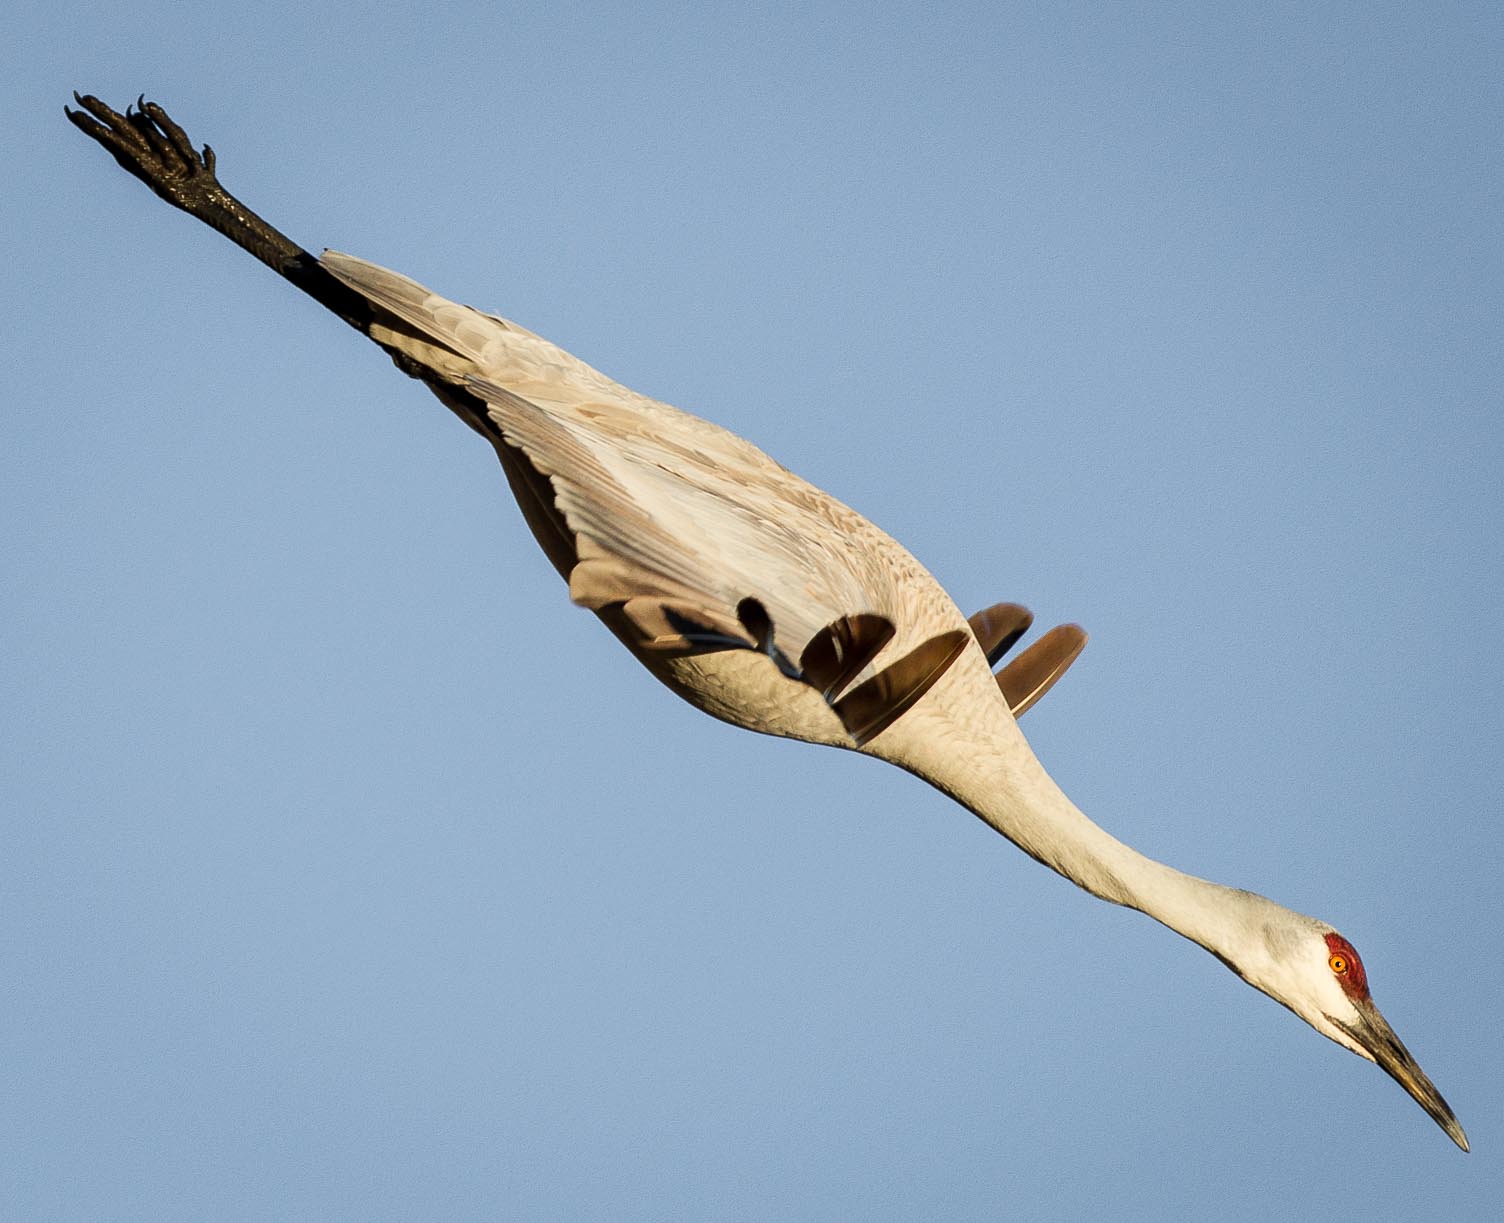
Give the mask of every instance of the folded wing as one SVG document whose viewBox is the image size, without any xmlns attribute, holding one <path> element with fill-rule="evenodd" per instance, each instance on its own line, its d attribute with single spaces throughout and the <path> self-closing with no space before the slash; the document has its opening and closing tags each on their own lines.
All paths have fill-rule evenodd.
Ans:
<svg viewBox="0 0 1504 1223">
<path fill-rule="evenodd" d="M 388 270 L 330 251 L 322 261 L 336 277 L 366 297 L 383 315 L 371 333 L 473 424 L 494 437 L 534 533 L 569 580 L 571 599 L 595 611 L 618 613 L 633 646 L 646 654 L 686 656 L 740 648 L 764 654 L 787 677 L 816 687 L 836 711 L 857 745 L 868 741 L 914 704 L 958 657 L 971 638 L 943 591 L 905 550 L 860 515 L 783 468 L 755 446 L 720 427 L 632 392 L 557 347 L 512 323 L 449 301 Z"/>
</svg>

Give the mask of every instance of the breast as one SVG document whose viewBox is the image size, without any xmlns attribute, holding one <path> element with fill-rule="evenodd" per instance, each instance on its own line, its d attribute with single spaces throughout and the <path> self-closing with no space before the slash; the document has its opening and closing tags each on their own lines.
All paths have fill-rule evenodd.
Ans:
<svg viewBox="0 0 1504 1223">
<path fill-rule="evenodd" d="M 675 693 L 705 713 L 736 726 L 761 733 L 854 750 L 856 746 L 839 717 L 821 694 L 805 683 L 787 678 L 766 658 L 746 650 L 729 650 L 719 653 L 665 660 L 638 655 L 643 664 Z"/>
</svg>

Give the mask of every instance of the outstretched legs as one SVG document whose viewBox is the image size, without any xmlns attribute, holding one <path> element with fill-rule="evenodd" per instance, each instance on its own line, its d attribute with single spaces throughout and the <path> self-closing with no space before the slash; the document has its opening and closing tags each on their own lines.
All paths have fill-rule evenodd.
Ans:
<svg viewBox="0 0 1504 1223">
<path fill-rule="evenodd" d="M 362 332 L 367 332 L 371 318 L 370 305 L 323 269 L 316 257 L 273 228 L 233 196 L 217 181 L 215 155 L 207 144 L 198 153 L 187 135 L 159 105 L 141 99 L 121 115 L 93 96 L 73 94 L 80 110 L 64 109 L 71 123 L 108 150 L 118 163 L 161 198 L 215 229 Z"/>
</svg>

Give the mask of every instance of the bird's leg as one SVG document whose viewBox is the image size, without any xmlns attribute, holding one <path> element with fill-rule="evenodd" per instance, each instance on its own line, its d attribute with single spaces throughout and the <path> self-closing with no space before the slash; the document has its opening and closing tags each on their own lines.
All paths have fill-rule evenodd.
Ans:
<svg viewBox="0 0 1504 1223">
<path fill-rule="evenodd" d="M 325 270 L 312 255 L 264 221 L 232 195 L 217 181 L 215 155 L 207 144 L 198 153 L 185 133 L 158 104 L 141 99 L 121 115 L 92 95 L 73 94 L 80 110 L 64 109 L 71 123 L 104 147 L 123 168 L 146 184 L 159 197 L 212 227 L 365 334 L 372 318 L 369 305 Z"/>
</svg>

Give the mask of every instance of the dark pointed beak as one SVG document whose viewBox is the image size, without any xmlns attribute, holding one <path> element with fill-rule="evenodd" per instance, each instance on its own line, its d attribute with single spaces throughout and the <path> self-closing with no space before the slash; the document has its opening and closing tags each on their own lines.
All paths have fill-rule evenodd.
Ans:
<svg viewBox="0 0 1504 1223">
<path fill-rule="evenodd" d="M 1334 1020 L 1340 1028 L 1372 1055 L 1374 1059 L 1432 1118 L 1464 1152 L 1469 1151 L 1469 1144 L 1464 1131 L 1444 1099 L 1371 1001 L 1365 999 L 1356 1003 L 1359 1015 L 1358 1022 L 1350 1024 Z"/>
</svg>

